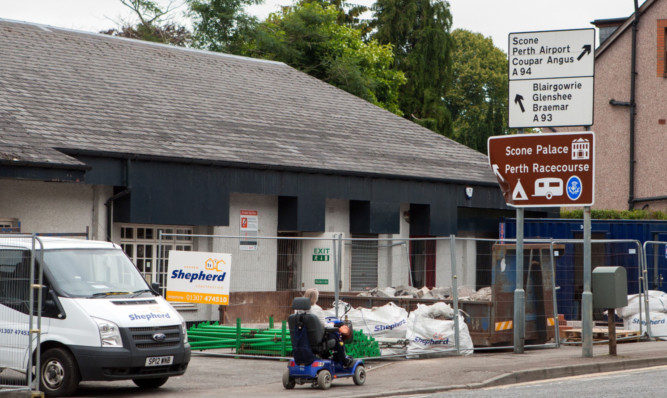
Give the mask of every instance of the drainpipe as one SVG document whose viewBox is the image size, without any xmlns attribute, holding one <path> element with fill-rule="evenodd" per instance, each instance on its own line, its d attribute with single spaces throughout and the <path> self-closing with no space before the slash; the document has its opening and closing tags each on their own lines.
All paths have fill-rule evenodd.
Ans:
<svg viewBox="0 0 667 398">
<path fill-rule="evenodd" d="M 633 209 L 636 202 L 634 189 L 635 173 L 635 129 L 636 107 L 636 73 L 637 43 L 637 35 L 640 16 L 638 5 L 638 0 L 634 0 L 634 4 L 635 10 L 632 25 L 631 67 L 631 72 L 630 101 L 618 101 L 614 99 L 609 100 L 609 104 L 613 106 L 622 106 L 630 108 L 629 143 L 629 187 L 628 206 L 629 210 Z"/>
<path fill-rule="evenodd" d="M 631 76 L 630 119 L 630 140 L 629 153 L 630 157 L 629 164 L 629 196 L 628 200 L 629 210 L 634 209 L 635 199 L 634 181 L 635 179 L 635 129 L 636 107 L 636 76 L 637 40 L 638 25 L 640 19 L 640 15 L 638 7 L 638 0 L 634 0 L 634 7 L 635 9 L 632 30 Z"/>
<path fill-rule="evenodd" d="M 131 191 L 130 177 L 130 159 L 126 159 L 125 176 L 125 184 L 126 188 L 124 190 L 117 193 L 112 196 L 105 202 L 107 223 L 106 230 L 106 239 L 109 243 L 112 241 L 113 219 L 113 202 L 118 199 L 123 197 L 129 195 Z"/>
</svg>

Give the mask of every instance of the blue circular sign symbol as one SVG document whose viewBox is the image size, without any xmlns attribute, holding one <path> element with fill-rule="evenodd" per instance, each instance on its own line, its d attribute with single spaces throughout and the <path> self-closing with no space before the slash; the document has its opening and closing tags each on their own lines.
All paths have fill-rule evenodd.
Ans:
<svg viewBox="0 0 667 398">
<path fill-rule="evenodd" d="M 566 189 L 568 197 L 572 200 L 575 201 L 580 198 L 582 191 L 582 184 L 580 178 L 576 176 L 573 176 L 568 179 Z"/>
</svg>

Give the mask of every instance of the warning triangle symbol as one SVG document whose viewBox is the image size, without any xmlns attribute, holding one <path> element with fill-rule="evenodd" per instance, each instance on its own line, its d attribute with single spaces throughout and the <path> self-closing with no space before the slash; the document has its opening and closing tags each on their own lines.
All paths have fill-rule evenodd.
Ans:
<svg viewBox="0 0 667 398">
<path fill-rule="evenodd" d="M 512 199 L 515 200 L 528 200 L 527 194 L 526 193 L 520 181 L 520 179 L 518 179 L 515 187 L 512 194 Z"/>
</svg>

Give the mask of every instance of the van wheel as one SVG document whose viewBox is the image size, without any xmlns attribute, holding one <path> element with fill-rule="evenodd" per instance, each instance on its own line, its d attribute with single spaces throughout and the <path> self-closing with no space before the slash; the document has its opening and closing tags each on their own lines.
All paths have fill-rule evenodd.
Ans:
<svg viewBox="0 0 667 398">
<path fill-rule="evenodd" d="M 133 379 L 134 384 L 143 389 L 153 389 L 158 388 L 167 382 L 168 377 L 158 377 L 160 378 L 138 379 Z"/>
<path fill-rule="evenodd" d="M 51 348 L 42 353 L 40 359 L 40 389 L 47 396 L 68 396 L 74 393 L 78 386 L 80 380 L 80 376 L 76 360 L 68 350 L 61 348 Z"/>
</svg>

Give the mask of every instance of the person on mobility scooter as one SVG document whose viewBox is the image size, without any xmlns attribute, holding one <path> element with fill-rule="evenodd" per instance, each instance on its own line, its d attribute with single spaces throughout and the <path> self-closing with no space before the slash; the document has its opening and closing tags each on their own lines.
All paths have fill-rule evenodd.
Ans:
<svg viewBox="0 0 667 398">
<path fill-rule="evenodd" d="M 352 377 L 355 384 L 362 385 L 365 381 L 366 375 L 363 361 L 350 358 L 345 355 L 344 341 L 351 341 L 352 333 L 351 326 L 337 319 L 329 319 L 325 326 L 321 320 L 325 320 L 320 307 L 315 305 L 318 296 L 316 289 L 313 293 L 307 291 L 307 297 L 295 298 L 293 302 L 294 313 L 288 317 L 288 321 L 293 349 L 293 359 L 289 361 L 288 366 L 283 375 L 283 386 L 287 389 L 292 389 L 297 384 L 311 383 L 314 388 L 329 389 L 334 378 Z M 317 313 L 319 308 L 320 317 L 316 316 L 313 312 Z M 343 331 L 348 338 L 342 336 Z"/>
</svg>

